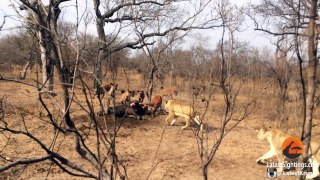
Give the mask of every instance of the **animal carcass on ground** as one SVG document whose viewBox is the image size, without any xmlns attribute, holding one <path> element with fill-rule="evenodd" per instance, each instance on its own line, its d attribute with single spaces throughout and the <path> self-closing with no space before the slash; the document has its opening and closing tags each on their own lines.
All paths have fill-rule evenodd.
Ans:
<svg viewBox="0 0 320 180">
<path fill-rule="evenodd" d="M 101 116 L 106 114 L 115 115 L 115 117 L 120 118 L 124 118 L 129 116 L 133 116 L 141 120 L 143 116 L 144 116 L 146 112 L 148 107 L 146 106 L 144 106 L 144 107 L 137 102 L 133 102 L 129 104 L 123 104 L 108 108 L 107 112 L 103 112 L 101 111 L 97 114 Z"/>
</svg>

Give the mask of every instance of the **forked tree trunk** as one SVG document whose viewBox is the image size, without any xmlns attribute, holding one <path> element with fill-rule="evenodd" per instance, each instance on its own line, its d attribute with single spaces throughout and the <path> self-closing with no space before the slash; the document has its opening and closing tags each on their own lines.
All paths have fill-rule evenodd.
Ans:
<svg viewBox="0 0 320 180">
<path fill-rule="evenodd" d="M 43 86 L 44 84 L 43 90 L 48 91 L 53 91 L 54 77 L 54 64 L 52 60 L 49 57 L 50 50 L 48 46 L 48 42 L 46 28 L 44 27 L 47 27 L 45 18 L 47 15 L 47 13 L 42 3 L 41 5 L 41 2 L 38 8 L 33 7 L 38 10 L 36 11 L 31 11 L 31 14 L 36 23 L 40 26 L 36 28 L 36 30 L 38 38 L 40 53 L 40 57 L 42 64 L 42 78 Z"/>
<path fill-rule="evenodd" d="M 98 88 L 101 82 L 102 78 L 102 62 L 105 58 L 108 53 L 107 50 L 106 37 L 104 27 L 104 16 L 103 18 L 99 9 L 100 3 L 100 1 L 98 0 L 93 0 L 94 4 L 94 7 L 96 15 L 96 26 L 98 34 L 99 42 L 99 50 L 98 57 L 95 62 L 95 66 L 94 73 L 97 79 L 94 80 L 94 85 L 96 89 Z"/>
<path fill-rule="evenodd" d="M 27 71 L 30 67 L 30 59 L 23 67 L 23 68 L 19 75 L 19 79 L 25 79 L 26 77 Z"/>
</svg>

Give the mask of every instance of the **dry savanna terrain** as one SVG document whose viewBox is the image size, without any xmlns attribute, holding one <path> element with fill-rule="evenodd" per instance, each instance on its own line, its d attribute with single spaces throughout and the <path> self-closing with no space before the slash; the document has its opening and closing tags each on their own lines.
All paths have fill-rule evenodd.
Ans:
<svg viewBox="0 0 320 180">
<path fill-rule="evenodd" d="M 308 146 L 311 140 L 320 141 L 319 45 L 320 27 L 319 18 L 320 0 L 245 0 L 82 0 L 1 0 L 0 9 L 0 179 L 44 179 L 149 180 L 173 179 L 182 180 L 258 180 L 267 178 L 267 167 L 256 162 L 264 163 L 265 157 L 271 154 L 267 140 L 258 140 L 259 129 L 261 138 L 266 129 L 277 128 L 300 139 Z M 310 154 L 307 149 L 297 146 L 284 148 L 282 155 L 294 151 L 307 161 Z M 162 103 L 162 108 L 155 114 L 152 108 Z M 293 176 L 280 176 L 276 179 L 298 179 Z M 272 157 L 266 161 L 276 162 L 278 158 Z M 284 169 L 288 171 L 298 171 L 298 169 Z"/>
<path fill-rule="evenodd" d="M 201 162 L 198 145 L 195 136 L 197 127 L 193 124 L 185 130 L 180 130 L 184 123 L 184 119 L 179 119 L 174 126 L 168 126 L 165 122 L 165 115 L 159 115 L 155 117 L 145 115 L 143 121 L 132 118 L 126 118 L 117 134 L 116 143 L 116 148 L 119 160 L 126 165 L 128 178 L 136 180 L 145 179 L 183 179 L 187 180 L 202 179 Z M 237 125 L 231 132 L 226 135 L 213 160 L 209 167 L 209 179 L 240 179 L 247 180 L 266 179 L 266 166 L 255 164 L 255 160 L 269 149 L 267 141 L 258 142 L 257 131 L 262 125 L 274 127 L 275 123 L 277 100 L 277 87 L 271 80 L 260 81 L 262 80 L 234 79 L 235 82 L 239 81 L 242 85 L 236 101 L 235 113 L 229 127 L 238 122 L 236 117 L 240 117 L 244 107 L 248 102 L 255 101 L 255 106 L 251 114 Z M 56 135 L 38 99 L 36 88 L 23 84 L 10 81 L 0 81 L 0 97 L 5 97 L 4 114 L 8 126 L 14 129 L 31 132 L 48 147 Z M 0 134 L 0 166 L 15 160 L 44 155 L 47 153 L 31 139 L 25 136 L 12 134 L 5 132 Z M 86 179 L 78 177 L 71 176 L 49 161 L 17 166 L 1 173 L 0 179 Z M 73 95 L 74 100 L 70 108 L 72 118 L 79 131 L 84 134 L 86 144 L 95 152 L 96 140 L 94 130 L 84 111 L 80 108 L 79 104 L 84 104 L 85 100 L 80 87 L 76 84 Z M 208 110 L 203 121 L 207 124 L 206 131 L 209 150 L 213 145 L 221 127 L 221 121 L 225 103 L 221 90 L 217 89 L 210 101 Z M 286 113 L 288 117 L 282 122 L 281 128 L 289 134 L 299 136 L 301 124 L 301 115 L 299 102 L 294 101 L 296 93 L 295 87 L 289 87 L 289 98 L 293 100 L 288 101 Z M 83 168 L 90 167 L 88 163 L 74 151 L 74 141 L 73 136 L 60 133 L 53 148 L 62 155 Z M 127 70 L 130 84 L 127 85 L 123 71 L 119 72 L 114 82 L 119 84 L 118 89 L 126 89 L 128 85 L 130 89 L 145 90 L 145 86 L 141 80 L 141 75 L 136 73 L 131 70 Z M 56 80 L 54 89 L 58 96 L 53 97 L 47 97 L 45 101 L 56 119 L 62 118 L 58 107 L 62 105 L 61 90 Z M 179 91 L 178 95 L 172 98 L 187 101 L 190 97 L 190 90 L 183 79 L 179 79 L 176 87 Z M 313 139 L 320 139 L 320 122 L 319 109 L 315 109 L 314 118 Z M 25 83 L 35 84 L 36 74 L 29 71 Z M 14 78 L 19 72 L 4 72 L 3 77 Z M 204 103 L 196 99 L 195 108 L 203 109 Z M 98 101 L 96 97 L 92 99 L 96 113 L 99 109 Z M 109 116 L 106 123 L 111 126 L 115 123 Z M 98 123 L 104 124 L 103 117 L 98 117 Z M 281 177 L 277 179 L 294 179 L 297 177 Z M 160 87 L 156 85 L 155 95 Z M 108 78 L 104 81 L 113 81 Z"/>
</svg>

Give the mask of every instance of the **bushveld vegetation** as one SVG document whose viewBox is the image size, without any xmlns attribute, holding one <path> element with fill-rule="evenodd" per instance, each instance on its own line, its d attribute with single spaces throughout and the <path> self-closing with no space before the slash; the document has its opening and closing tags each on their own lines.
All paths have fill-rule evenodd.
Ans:
<svg viewBox="0 0 320 180">
<path fill-rule="evenodd" d="M 256 164 L 255 160 L 264 150 L 264 146 L 257 141 L 255 130 L 262 126 L 279 128 L 300 138 L 305 144 L 303 160 L 307 161 L 310 140 L 320 136 L 318 109 L 320 98 L 317 67 L 318 63 L 317 45 L 319 34 L 318 14 L 319 2 L 315 0 L 262 0 L 255 4 L 246 3 L 241 8 L 225 0 L 185 1 L 104 1 L 96 0 L 80 1 L 52 0 L 47 3 L 35 0 L 17 0 L 12 5 L 22 26 L 0 37 L 0 178 L 16 179 L 39 178 L 146 179 L 258 179 L 266 176 L 266 169 Z M 155 95 L 162 95 L 164 101 L 172 98 L 192 107 L 199 116 L 200 126 L 196 124 L 183 130 L 184 120 L 178 118 L 177 126 L 167 126 L 165 112 L 154 113 L 150 106 Z M 149 108 L 142 120 L 130 117 L 119 118 L 113 113 L 103 113 L 121 104 L 121 94 L 126 90 L 134 96 L 139 90 L 147 95 L 140 106 Z M 254 30 L 263 32 L 267 36 L 273 36 L 270 47 L 255 47 L 251 42 L 238 40 L 239 32 L 244 30 L 243 24 L 248 21 L 254 22 Z M 5 14 L 0 25 L 0 32 L 8 31 L 5 26 L 12 17 Z M 63 18 L 68 8 L 74 12 L 73 21 L 68 21 Z M 219 37 L 219 41 L 213 46 L 206 40 L 212 36 Z M 97 32 L 87 33 L 90 25 L 94 24 Z M 111 83 L 116 84 L 114 91 L 110 92 L 108 87 Z M 130 97 L 127 105 L 131 106 Z"/>
</svg>

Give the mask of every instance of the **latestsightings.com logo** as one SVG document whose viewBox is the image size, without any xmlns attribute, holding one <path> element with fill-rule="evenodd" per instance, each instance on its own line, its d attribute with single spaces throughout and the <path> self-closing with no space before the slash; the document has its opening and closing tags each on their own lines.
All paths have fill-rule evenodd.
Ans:
<svg viewBox="0 0 320 180">
<path fill-rule="evenodd" d="M 267 177 L 270 178 L 275 178 L 280 175 L 292 176 L 295 175 L 307 175 L 305 174 L 310 172 L 297 171 L 299 172 L 281 172 L 281 174 L 278 174 L 277 169 L 279 167 L 291 169 L 289 168 L 294 167 L 311 167 L 312 164 L 305 163 L 301 163 L 293 162 L 295 163 L 289 162 L 278 163 L 280 162 L 276 163 L 267 163 Z M 282 144 L 282 149 L 283 155 L 289 159 L 294 161 L 298 158 L 300 157 L 303 152 L 303 144 L 299 138 L 295 137 L 287 137 Z"/>
<path fill-rule="evenodd" d="M 299 158 L 303 151 L 303 144 L 300 139 L 299 139 L 295 137 L 288 137 L 282 144 L 282 149 L 284 156 L 285 156 L 289 159 L 295 159 Z"/>
</svg>

